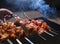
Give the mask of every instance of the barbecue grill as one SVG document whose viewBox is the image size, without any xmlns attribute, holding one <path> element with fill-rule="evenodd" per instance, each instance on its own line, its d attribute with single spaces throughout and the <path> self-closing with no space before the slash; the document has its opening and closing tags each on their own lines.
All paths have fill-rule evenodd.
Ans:
<svg viewBox="0 0 60 44">
<path fill-rule="evenodd" d="M 43 17 L 42 16 L 41 14 L 35 11 L 30 12 L 32 11 L 30 11 L 24 14 L 27 16 L 23 16 L 25 15 L 21 12 L 16 13 L 18 12 L 14 13 L 18 15 L 16 16 L 20 16 L 22 18 L 27 18 L 27 17 L 31 19 L 39 19 L 43 20 L 49 24 L 53 29 L 54 32 L 58 33 L 57 35 L 53 33 L 49 32 L 50 33 L 56 36 L 52 37 L 49 35 L 45 33 L 43 34 L 39 37 L 38 35 L 34 35 L 34 37 L 26 37 L 19 39 L 14 39 L 16 40 L 10 39 L 8 39 L 2 43 L 0 43 L 1 44 L 59 44 L 60 42 L 59 41 L 60 37 L 59 39 L 60 35 L 59 36 L 60 31 L 59 33 L 60 30 L 59 31 L 60 27 L 59 29 L 60 25 L 57 24 L 51 21 L 50 21 L 47 19 Z M 40 37 L 42 36 L 48 40 L 44 40 Z M 14 18 L 11 19 L 7 21 L 14 21 Z M 32 13 L 34 14 L 31 14 Z M 28 17 L 28 15 L 29 15 L 29 16 Z M 32 15 L 32 16 L 31 17 L 31 15 Z M 51 24 L 52 24 L 52 25 L 51 26 Z M 55 28 L 55 26 L 56 26 L 56 27 Z"/>
</svg>

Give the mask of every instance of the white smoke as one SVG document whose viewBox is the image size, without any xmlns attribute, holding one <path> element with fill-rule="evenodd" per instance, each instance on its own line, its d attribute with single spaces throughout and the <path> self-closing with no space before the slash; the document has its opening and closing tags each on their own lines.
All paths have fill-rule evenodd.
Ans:
<svg viewBox="0 0 60 44">
<path fill-rule="evenodd" d="M 56 8 L 51 7 L 47 4 L 46 4 L 44 0 L 6 0 L 8 4 L 12 4 L 13 5 L 12 8 L 14 10 L 18 10 L 18 11 L 22 10 L 26 10 L 30 8 L 30 9 L 39 11 L 40 12 L 45 16 L 48 17 L 55 16 L 56 12 Z"/>
<path fill-rule="evenodd" d="M 51 7 L 47 4 L 46 4 L 44 0 L 32 0 L 32 5 L 31 3 L 30 8 L 35 9 L 36 9 L 44 15 L 44 16 L 49 17 L 55 17 L 56 13 L 56 8 Z"/>
</svg>

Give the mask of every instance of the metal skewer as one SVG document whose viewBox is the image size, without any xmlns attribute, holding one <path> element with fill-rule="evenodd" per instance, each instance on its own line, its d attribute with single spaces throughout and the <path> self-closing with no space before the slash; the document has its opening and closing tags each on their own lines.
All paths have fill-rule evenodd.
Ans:
<svg viewBox="0 0 60 44">
<path fill-rule="evenodd" d="M 10 41 L 12 40 L 7 39 L 7 40 L 9 43 L 10 44 L 14 44 Z"/>
<path fill-rule="evenodd" d="M 31 41 L 26 37 L 23 37 L 31 44 L 35 44 Z"/>
<path fill-rule="evenodd" d="M 48 40 L 47 39 L 40 35 L 38 36 L 40 37 L 44 40 Z"/>
<path fill-rule="evenodd" d="M 24 44 L 18 39 L 15 40 L 20 44 Z"/>
<path fill-rule="evenodd" d="M 19 17 L 20 16 L 14 15 L 13 14 L 13 18 L 15 18 L 15 19 Z"/>
<path fill-rule="evenodd" d="M 26 18 L 31 19 L 28 15 L 25 14 L 27 13 L 23 12 L 23 14 Z"/>
<path fill-rule="evenodd" d="M 50 32 L 57 35 L 57 33 L 51 30 L 49 30 Z"/>
<path fill-rule="evenodd" d="M 49 31 L 54 34 L 58 35 L 58 33 L 54 32 L 55 31 L 51 28 Z"/>
<path fill-rule="evenodd" d="M 45 32 L 45 33 L 53 37 L 54 37 L 54 35 L 46 31 Z"/>
<path fill-rule="evenodd" d="M 6 22 L 7 22 L 6 18 L 3 18 L 3 21 Z"/>
</svg>

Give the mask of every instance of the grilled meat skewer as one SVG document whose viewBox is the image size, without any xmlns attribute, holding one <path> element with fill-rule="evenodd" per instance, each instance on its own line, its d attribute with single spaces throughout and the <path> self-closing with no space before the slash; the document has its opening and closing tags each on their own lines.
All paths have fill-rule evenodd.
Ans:
<svg viewBox="0 0 60 44">
<path fill-rule="evenodd" d="M 8 35 L 9 35 L 9 37 L 5 34 L 4 35 L 6 35 L 7 37 L 4 38 L 7 38 L 8 37 L 9 38 L 9 37 L 12 37 L 15 38 L 16 36 L 15 35 L 17 35 L 18 33 L 21 33 L 19 36 L 22 36 L 23 34 L 22 34 L 22 30 L 19 30 L 19 27 L 16 28 L 14 28 L 15 27 L 15 25 L 11 26 L 11 24 L 8 25 L 6 25 L 6 23 L 3 24 L 3 29 L 4 31 L 7 31 Z M 13 12 L 11 12 L 10 10 L 2 8 L 0 9 L 0 12 L 2 14 L 0 18 L 2 19 L 4 22 L 7 22 L 7 20 L 13 17 Z M 7 41 L 9 42 L 9 41 L 12 42 L 8 38 Z M 15 40 L 18 42 L 18 39 Z M 1 34 L 1 37 L 3 34 Z M 7 29 L 9 30 L 7 31 Z M 10 31 L 11 33 L 9 33 Z M 15 32 L 17 32 L 16 34 Z M 3 32 L 6 33 L 6 32 Z M 30 41 L 28 40 L 28 41 Z M 16 30 L 17 29 L 17 30 Z M 21 35 L 22 34 L 22 35 Z M 18 38 L 18 37 L 17 37 Z M 3 38 L 2 38 L 3 39 Z M 28 38 L 27 38 L 28 39 Z"/>
<path fill-rule="evenodd" d="M 5 29 L 1 29 L 5 31 L 6 32 L 3 32 L 8 34 L 8 36 L 4 38 L 8 38 L 15 38 L 13 39 L 24 37 L 25 35 L 23 30 L 21 26 L 13 27 L 9 26 L 9 27 Z M 5 24 L 7 25 L 9 23 Z M 1 40 L 5 39 L 3 38 Z M 11 23 L 11 22 L 10 21 L 10 23 Z M 6 26 L 6 27 L 7 27 L 8 26 Z M 10 27 L 12 28 L 9 28 Z M 3 34 L 2 33 L 2 35 L 3 35 Z"/>
<path fill-rule="evenodd" d="M 48 25 L 47 26 L 48 28 L 51 33 L 58 35 L 57 34 L 59 33 L 54 32 L 52 28 Z M 27 15 L 26 14 L 24 11 L 23 14 L 26 18 L 30 19 L 32 18 Z M 37 22 L 39 24 L 41 24 L 41 19 L 39 23 L 39 19 Z M 31 20 L 35 23 L 36 23 L 36 20 Z M 46 24 L 47 24 L 45 21 L 45 26 L 46 28 Z M 49 32 L 47 33 L 45 34 L 49 34 Z M 43 21 L 43 20 L 42 19 L 42 21 Z"/>
<path fill-rule="evenodd" d="M 39 20 L 35 20 L 35 24 L 32 20 L 30 22 L 29 20 L 23 21 L 26 19 L 22 19 L 24 20 L 16 21 L 19 23 L 26 26 L 27 28 L 28 26 L 33 28 L 35 30 L 36 28 L 36 31 L 40 29 L 41 28 L 43 28 L 43 30 L 47 31 L 47 29 L 48 31 L 50 27 L 44 22 L 40 22 L 42 21 L 36 22 Z M 40 30 L 41 32 L 42 29 Z M 40 24 L 39 25 L 39 23 L 40 23 Z M 38 29 L 37 30 L 37 28 L 38 28 Z M 42 33 L 43 33 L 43 32 L 42 31 Z"/>
<path fill-rule="evenodd" d="M 11 23 L 10 21 L 9 23 L 4 23 L 2 24 L 2 29 L 4 31 L 4 33 L 7 33 L 9 35 L 10 38 L 16 38 L 17 37 L 17 38 L 21 36 L 24 35 L 24 33 L 22 27 L 19 26 L 19 27 L 17 27 L 13 25 L 13 22 Z M 28 35 L 34 31 L 30 32 Z M 27 24 L 26 27 L 27 27 Z M 10 24 L 12 24 L 10 25 Z M 17 33 L 19 33 L 17 34 Z M 10 23 L 10 24 L 9 23 Z M 9 25 L 9 26 L 8 26 Z M 27 29 L 28 29 L 28 28 Z M 1 30 L 1 29 L 0 29 Z M 32 29 L 31 30 L 32 30 Z M 29 30 L 30 31 L 30 30 Z M 3 34 L 2 35 L 3 35 Z M 18 35 L 18 36 L 17 36 Z"/>
</svg>

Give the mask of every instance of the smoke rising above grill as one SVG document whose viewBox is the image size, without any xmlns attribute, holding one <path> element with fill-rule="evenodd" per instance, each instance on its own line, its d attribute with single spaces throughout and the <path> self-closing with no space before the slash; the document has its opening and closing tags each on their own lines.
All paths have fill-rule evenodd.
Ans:
<svg viewBox="0 0 60 44">
<path fill-rule="evenodd" d="M 46 17 L 53 17 L 51 16 L 55 17 L 56 15 L 56 8 L 50 7 L 48 3 L 47 5 L 44 0 L 6 0 L 8 6 L 10 6 L 10 9 L 14 11 L 23 11 L 31 9 L 32 10 L 36 10 L 40 12 Z"/>
<path fill-rule="evenodd" d="M 32 5 L 31 3 L 30 8 L 35 9 L 42 13 L 45 17 L 53 17 L 51 16 L 55 17 L 56 13 L 56 8 L 51 7 L 47 4 L 46 4 L 44 0 L 37 0 L 39 1 L 35 0 L 32 0 Z"/>
</svg>

